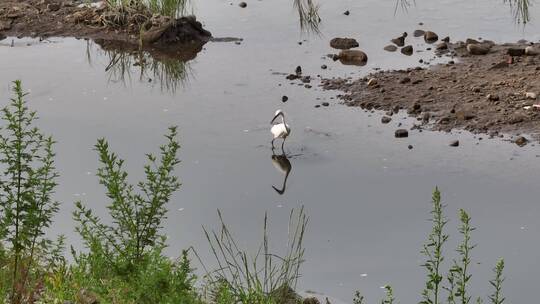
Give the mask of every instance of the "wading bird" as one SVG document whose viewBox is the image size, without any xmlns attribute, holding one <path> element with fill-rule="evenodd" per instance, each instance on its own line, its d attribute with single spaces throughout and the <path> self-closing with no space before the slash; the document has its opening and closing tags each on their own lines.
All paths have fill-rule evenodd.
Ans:
<svg viewBox="0 0 540 304">
<path fill-rule="evenodd" d="M 284 112 L 280 109 L 278 109 L 275 113 L 274 117 L 270 123 L 273 124 L 276 119 L 280 116 L 281 116 L 282 122 L 279 124 L 273 125 L 271 128 L 271 133 L 273 134 L 272 145 L 272 150 L 274 150 L 274 141 L 278 138 L 282 138 L 283 140 L 281 147 L 283 152 L 283 150 L 284 144 L 287 137 L 290 135 L 291 131 L 290 127 L 286 124 L 285 120 L 285 116 Z"/>
</svg>

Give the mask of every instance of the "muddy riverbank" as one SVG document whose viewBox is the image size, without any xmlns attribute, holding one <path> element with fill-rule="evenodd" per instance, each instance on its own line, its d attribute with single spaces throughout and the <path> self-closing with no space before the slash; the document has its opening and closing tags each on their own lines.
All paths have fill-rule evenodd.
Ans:
<svg viewBox="0 0 540 304">
<path fill-rule="evenodd" d="M 448 56 L 447 63 L 429 67 L 425 66 L 403 70 L 378 71 L 360 79 L 346 78 L 323 79 L 321 85 L 324 89 L 340 91 L 338 98 L 346 105 L 360 107 L 368 111 L 375 110 L 385 111 L 385 115 L 381 120 L 382 124 L 390 122 L 392 114 L 404 109 L 410 115 L 417 118 L 418 122 L 413 128 L 427 128 L 435 130 L 450 131 L 454 129 L 463 129 L 476 133 L 485 133 L 494 136 L 504 133 L 516 134 L 523 133 L 536 135 L 540 133 L 540 106 L 537 96 L 540 91 L 540 57 L 536 56 L 539 45 L 525 42 L 520 43 L 495 45 L 491 42 L 485 42 L 471 40 L 467 42 L 433 44 L 436 56 Z M 479 51 L 484 55 L 475 55 L 480 48 L 486 48 Z M 428 44 L 427 51 L 432 51 Z"/>
<path fill-rule="evenodd" d="M 143 8 L 133 8 L 121 9 L 108 7 L 104 2 L 93 2 L 66 0 L 7 0 L 0 3 L 0 39 L 10 36 L 25 37 L 39 37 L 44 39 L 48 37 L 68 37 L 83 38 L 120 43 L 126 48 L 138 49 L 141 44 L 148 49 L 155 48 L 175 54 L 183 45 L 196 45 L 198 49 L 205 43 L 211 39 L 211 33 L 205 30 L 195 17 L 191 16 L 174 19 L 164 16 L 155 15 Z"/>
</svg>

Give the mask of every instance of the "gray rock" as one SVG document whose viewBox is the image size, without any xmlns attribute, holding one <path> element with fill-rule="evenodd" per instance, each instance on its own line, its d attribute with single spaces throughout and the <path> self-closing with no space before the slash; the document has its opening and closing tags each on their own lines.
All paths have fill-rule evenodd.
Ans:
<svg viewBox="0 0 540 304">
<path fill-rule="evenodd" d="M 284 103 L 288 101 L 288 96 L 284 96 L 286 95 L 282 96 L 282 102 Z"/>
<path fill-rule="evenodd" d="M 398 138 L 404 138 L 408 137 L 408 131 L 405 129 L 399 129 L 395 131 L 395 137 Z"/>
<path fill-rule="evenodd" d="M 525 55 L 525 48 L 510 48 L 508 49 L 507 50 L 507 54 L 511 56 L 521 56 Z"/>
<path fill-rule="evenodd" d="M 467 51 L 472 55 L 484 55 L 488 54 L 491 48 L 489 45 L 485 44 L 467 44 Z"/>
<path fill-rule="evenodd" d="M 398 48 L 394 45 L 388 45 L 384 47 L 384 50 L 390 52 L 395 52 L 397 49 Z"/>
<path fill-rule="evenodd" d="M 438 39 L 438 35 L 435 33 L 431 31 L 426 31 L 424 34 L 424 40 L 428 43 L 433 43 L 437 41 Z"/>
<path fill-rule="evenodd" d="M 358 50 L 343 50 L 338 54 L 338 58 L 342 64 L 349 65 L 357 65 L 361 66 L 366 64 L 368 59 L 368 58 L 367 54 L 362 51 Z"/>
<path fill-rule="evenodd" d="M 330 41 L 330 45 L 332 48 L 339 49 L 343 49 L 341 50 L 357 47 L 359 46 L 359 44 L 355 39 L 351 38 L 341 38 L 337 37 L 339 38 L 334 38 Z"/>
<path fill-rule="evenodd" d="M 399 47 L 403 47 L 405 44 L 405 39 L 408 35 L 405 31 L 402 35 L 402 36 L 392 39 L 391 38 L 391 42 L 395 44 Z"/>
<path fill-rule="evenodd" d="M 406 46 L 401 49 L 401 53 L 405 55 L 410 56 L 413 54 L 413 47 L 412 45 L 408 45 Z"/>
<path fill-rule="evenodd" d="M 536 56 L 540 54 L 540 49 L 536 47 L 532 46 L 529 46 L 525 48 L 525 54 L 529 56 Z"/>
<path fill-rule="evenodd" d="M 446 42 L 442 42 L 438 44 L 437 44 L 435 48 L 440 51 L 447 50 L 448 48 L 448 46 Z"/>
<path fill-rule="evenodd" d="M 240 2 L 239 5 L 239 7 L 244 8 L 246 8 L 247 7 L 247 3 L 245 2 Z"/>
<path fill-rule="evenodd" d="M 391 117 L 385 116 L 384 115 L 381 119 L 381 123 L 386 124 L 387 124 L 392 121 Z"/>
<path fill-rule="evenodd" d="M 418 29 L 414 31 L 413 34 L 414 37 L 419 37 L 424 36 L 425 32 L 426 31 Z"/>
<path fill-rule="evenodd" d="M 528 142 L 528 141 L 525 137 L 521 136 L 519 137 L 513 142 L 517 145 L 521 147 L 525 146 Z"/>
<path fill-rule="evenodd" d="M 454 147 L 458 147 L 460 143 L 459 144 L 459 140 L 454 140 L 450 142 L 449 145 L 449 146 Z"/>
</svg>

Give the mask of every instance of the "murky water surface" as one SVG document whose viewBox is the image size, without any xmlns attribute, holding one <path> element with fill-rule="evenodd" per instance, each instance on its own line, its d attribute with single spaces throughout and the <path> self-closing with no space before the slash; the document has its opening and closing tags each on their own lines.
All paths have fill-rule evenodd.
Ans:
<svg viewBox="0 0 540 304">
<path fill-rule="evenodd" d="M 144 152 L 155 152 L 168 125 L 179 125 L 181 137 L 181 163 L 178 172 L 184 186 L 172 201 L 166 226 L 172 255 L 193 244 L 204 258 L 211 258 L 201 227 L 216 228 L 218 207 L 244 247 L 255 249 L 261 237 L 264 211 L 270 212 L 271 241 L 277 250 L 284 248 L 289 210 L 304 205 L 311 219 L 306 237 L 306 260 L 300 289 L 317 291 L 350 304 L 354 289 L 361 289 L 370 303 L 384 296 L 380 286 L 391 283 L 401 303 L 415 303 L 424 284 L 419 250 L 430 227 L 428 221 L 431 191 L 437 184 L 443 192 L 452 230 L 457 224 L 456 210 L 464 207 L 472 214 L 478 248 L 474 250 L 473 285 L 476 295 L 487 295 L 490 270 L 498 257 L 507 258 L 506 296 L 513 303 L 534 302 L 540 269 L 539 224 L 540 169 L 537 145 L 521 148 L 502 140 L 480 139 L 464 132 L 444 133 L 410 131 L 410 138 L 396 140 L 392 134 L 399 122 L 411 126 L 411 122 L 396 116 L 389 125 L 380 125 L 380 115 L 338 105 L 331 92 L 322 92 L 314 81 L 312 89 L 290 84 L 280 73 L 290 73 L 300 64 L 307 75 L 340 76 L 360 76 L 376 68 L 388 69 L 415 66 L 419 58 L 430 59 L 431 52 L 422 52 L 410 57 L 382 51 L 388 40 L 404 31 L 413 32 L 421 21 L 425 27 L 456 40 L 475 36 L 506 43 L 522 39 L 539 40 L 540 26 L 533 16 L 540 16 L 537 6 L 531 8 L 532 21 L 526 28 L 515 24 L 509 8 L 500 1 L 417 1 L 417 5 L 394 15 L 394 1 L 321 1 L 321 36 L 300 33 L 293 5 L 288 0 L 250 1 L 246 10 L 226 1 L 197 1 L 195 11 L 215 37 L 233 36 L 245 39 L 240 46 L 234 43 L 208 43 L 193 61 L 160 63 L 146 57 L 146 69 L 132 65 L 141 59 L 105 52 L 96 45 L 83 40 L 53 38 L 40 43 L 33 40 L 5 40 L 0 43 L 0 96 L 6 102 L 10 80 L 21 79 L 30 92 L 30 105 L 40 113 L 40 125 L 58 140 L 58 169 L 62 173 L 57 198 L 64 204 L 52 232 L 67 234 L 71 243 L 79 244 L 70 215 L 75 200 L 82 200 L 103 214 L 106 201 L 94 175 L 98 162 L 92 147 L 98 137 L 107 136 L 114 150 L 127 160 L 134 181 L 141 177 Z M 370 57 L 365 67 L 343 66 L 324 57 L 332 52 L 327 41 L 336 36 L 354 36 Z M 276 108 L 283 108 L 293 132 L 285 147 L 289 159 L 271 156 L 269 122 Z M 420 39 L 412 39 L 415 49 L 427 48 Z M 462 141 L 459 148 L 447 147 L 452 138 Z M 330 107 L 313 108 L 324 100 L 330 103 Z M 448 250 L 456 244 L 457 236 L 454 232 Z M 282 94 L 290 97 L 288 103 L 281 103 Z M 282 184 L 288 170 L 287 187 Z"/>
</svg>

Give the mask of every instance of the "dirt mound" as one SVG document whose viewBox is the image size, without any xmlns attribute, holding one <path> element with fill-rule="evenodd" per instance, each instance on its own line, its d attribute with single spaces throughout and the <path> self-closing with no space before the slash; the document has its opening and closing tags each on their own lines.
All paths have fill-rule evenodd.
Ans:
<svg viewBox="0 0 540 304">
<path fill-rule="evenodd" d="M 463 129 L 478 133 L 488 133 L 494 136 L 502 132 L 540 134 L 540 102 L 537 98 L 540 94 L 540 56 L 512 56 L 515 49 L 538 49 L 540 45 L 518 44 L 493 45 L 487 54 L 478 56 L 469 54 L 465 43 L 449 44 L 450 48 L 459 59 L 458 64 L 451 60 L 446 64 L 437 65 L 427 69 L 418 67 L 406 70 L 378 72 L 358 80 L 340 79 L 324 79 L 321 85 L 324 89 L 343 91 L 338 97 L 347 105 L 361 107 L 367 110 L 382 110 L 389 116 L 400 110 L 406 110 L 408 114 L 419 119 L 416 128 L 426 127 L 437 130 L 449 131 L 455 128 Z"/>
</svg>

